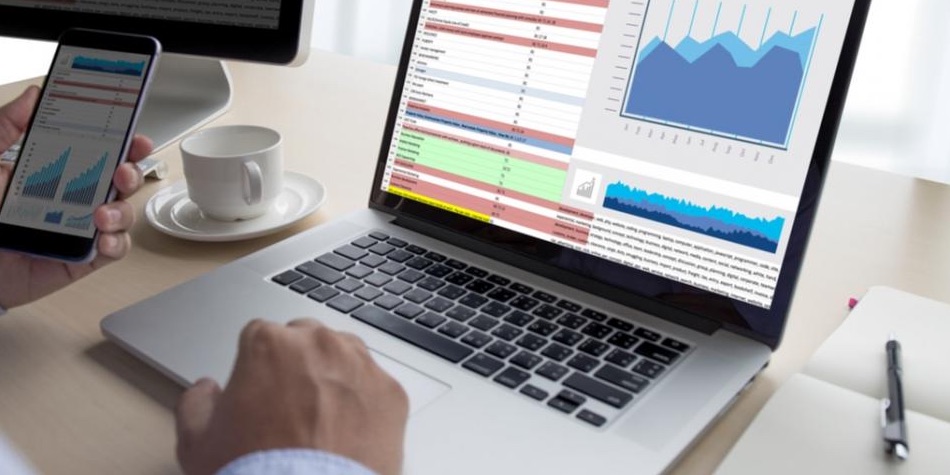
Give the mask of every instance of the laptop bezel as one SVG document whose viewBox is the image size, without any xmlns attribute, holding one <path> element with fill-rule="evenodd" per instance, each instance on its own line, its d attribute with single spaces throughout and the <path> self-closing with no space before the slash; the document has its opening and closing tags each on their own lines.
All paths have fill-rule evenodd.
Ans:
<svg viewBox="0 0 950 475">
<path fill-rule="evenodd" d="M 820 201 L 821 195 L 854 70 L 871 0 L 855 0 L 807 176 L 771 307 L 767 309 L 746 304 L 697 288 L 692 289 L 712 302 L 727 301 L 760 319 L 778 319 L 778 334 L 765 334 L 742 326 L 726 318 L 718 318 L 674 305 L 598 279 L 545 262 L 540 256 L 553 252 L 566 253 L 570 258 L 595 261 L 602 265 L 620 265 L 577 251 L 573 251 L 547 242 L 396 195 L 382 190 L 395 125 L 398 118 L 416 32 L 421 13 L 422 0 L 414 0 L 409 19 L 390 106 L 380 148 L 380 153 L 368 203 L 371 208 L 395 215 L 396 223 L 431 235 L 436 238 L 540 275 L 557 275 L 559 282 L 707 334 L 722 328 L 766 344 L 774 351 L 780 344 L 785 330 L 794 292 L 801 270 Z M 675 282 L 634 268 L 626 268 L 627 280 Z M 524 242 L 523 246 L 514 246 L 511 242 Z"/>
</svg>

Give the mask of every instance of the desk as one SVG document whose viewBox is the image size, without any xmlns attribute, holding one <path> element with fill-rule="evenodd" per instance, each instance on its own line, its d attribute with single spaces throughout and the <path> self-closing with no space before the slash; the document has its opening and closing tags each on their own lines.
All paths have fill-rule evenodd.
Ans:
<svg viewBox="0 0 950 475">
<path fill-rule="evenodd" d="M 141 219 L 131 231 L 137 248 L 123 260 L 54 295 L 0 318 L 0 429 L 45 474 L 178 474 L 174 455 L 174 429 L 172 412 L 181 388 L 102 338 L 98 324 L 103 316 L 251 252 L 366 204 L 396 68 L 315 51 L 306 65 L 295 69 L 245 64 L 231 64 L 236 96 L 232 110 L 214 124 L 253 123 L 274 127 L 285 134 L 287 168 L 319 177 L 328 188 L 329 202 L 314 216 L 278 234 L 243 242 L 219 244 L 185 242 L 160 234 Z M 889 285 L 936 299 L 950 296 L 950 187 L 835 162 L 832 167 L 783 344 L 764 373 L 730 411 L 703 436 L 672 471 L 677 474 L 711 473 L 776 388 L 803 365 L 809 356 L 847 315 L 847 300 L 875 284 Z M 170 166 L 171 176 L 162 182 L 151 182 L 131 200 L 141 216 L 145 202 L 155 191 L 182 178 L 179 152 L 173 146 L 158 153 Z M 16 96 L 24 83 L 0 87 L 0 104 Z"/>
</svg>

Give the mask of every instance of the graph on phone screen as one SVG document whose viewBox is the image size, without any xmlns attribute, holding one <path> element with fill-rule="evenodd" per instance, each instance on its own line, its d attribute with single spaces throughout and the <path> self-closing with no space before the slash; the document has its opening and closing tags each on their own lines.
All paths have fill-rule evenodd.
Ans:
<svg viewBox="0 0 950 475">
<path fill-rule="evenodd" d="M 623 112 L 628 117 L 785 149 L 789 142 L 823 17 L 805 20 L 796 12 L 779 14 L 773 9 L 750 11 L 748 5 L 705 0 L 651 1 L 646 25 L 655 25 L 655 30 L 642 34 Z"/>
<path fill-rule="evenodd" d="M 22 147 L 16 170 L 0 218 L 4 223 L 86 237 L 94 235 L 92 219 L 94 208 L 106 200 L 111 188 L 111 173 L 117 165 L 138 100 L 150 59 L 143 55 L 62 46 L 49 75 L 30 130 Z"/>
</svg>

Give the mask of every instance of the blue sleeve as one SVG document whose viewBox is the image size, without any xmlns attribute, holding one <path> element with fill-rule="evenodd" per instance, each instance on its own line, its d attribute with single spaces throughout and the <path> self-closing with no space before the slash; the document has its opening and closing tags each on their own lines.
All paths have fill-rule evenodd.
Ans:
<svg viewBox="0 0 950 475">
<path fill-rule="evenodd" d="M 273 475 L 377 475 L 373 471 L 354 461 L 344 457 L 326 452 L 309 449 L 282 449 L 256 452 L 241 457 L 233 461 L 220 470 L 216 475 L 260 475 L 264 474 Z"/>
</svg>

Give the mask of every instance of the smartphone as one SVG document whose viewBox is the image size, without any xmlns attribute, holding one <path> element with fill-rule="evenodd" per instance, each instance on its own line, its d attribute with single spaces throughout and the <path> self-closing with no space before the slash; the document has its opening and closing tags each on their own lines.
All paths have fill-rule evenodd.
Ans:
<svg viewBox="0 0 950 475">
<path fill-rule="evenodd" d="M 43 87 L 39 102 L 31 118 L 0 207 L 0 248 L 68 262 L 89 262 L 95 257 L 98 232 L 93 222 L 94 211 L 101 205 L 116 198 L 112 178 L 117 168 L 127 157 L 139 112 L 143 104 L 161 52 L 160 43 L 152 37 L 83 29 L 71 29 L 62 34 Z"/>
</svg>

